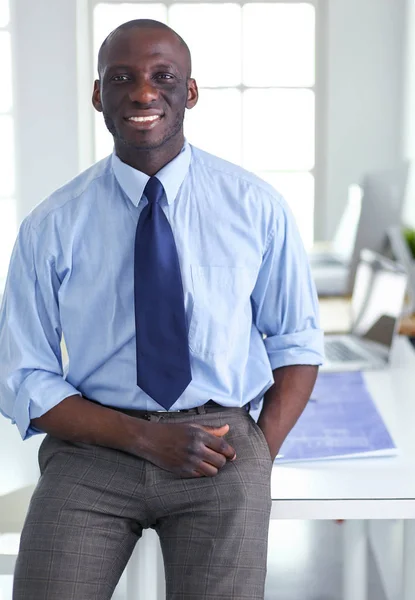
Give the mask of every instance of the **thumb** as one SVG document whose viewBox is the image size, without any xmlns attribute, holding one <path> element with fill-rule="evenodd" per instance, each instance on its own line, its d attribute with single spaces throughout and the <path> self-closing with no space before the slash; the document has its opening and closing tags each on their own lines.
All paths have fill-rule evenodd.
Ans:
<svg viewBox="0 0 415 600">
<path fill-rule="evenodd" d="M 201 428 L 202 429 L 209 433 L 218 437 L 223 437 L 229 430 L 229 426 L 230 425 L 226 424 L 220 427 L 206 426 L 200 426 Z"/>
</svg>

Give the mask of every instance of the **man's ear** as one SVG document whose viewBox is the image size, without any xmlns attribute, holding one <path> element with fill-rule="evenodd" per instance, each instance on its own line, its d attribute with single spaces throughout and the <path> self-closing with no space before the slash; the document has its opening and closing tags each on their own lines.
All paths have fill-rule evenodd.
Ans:
<svg viewBox="0 0 415 600">
<path fill-rule="evenodd" d="M 188 90 L 187 97 L 186 108 L 190 109 L 194 107 L 197 103 L 199 94 L 198 93 L 198 89 L 196 81 L 194 79 L 190 78 L 188 81 Z"/>
<path fill-rule="evenodd" d="M 95 80 L 92 98 L 92 103 L 95 109 L 99 112 L 103 112 L 101 100 L 100 86 L 100 82 L 99 80 Z"/>
</svg>

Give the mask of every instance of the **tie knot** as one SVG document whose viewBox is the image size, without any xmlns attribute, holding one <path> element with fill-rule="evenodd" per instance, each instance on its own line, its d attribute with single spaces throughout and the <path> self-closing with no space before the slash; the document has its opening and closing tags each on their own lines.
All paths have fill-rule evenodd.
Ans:
<svg viewBox="0 0 415 600">
<path fill-rule="evenodd" d="M 158 178 L 153 176 L 148 181 L 144 189 L 144 193 L 150 204 L 151 203 L 156 202 L 160 202 L 163 195 L 164 189 L 162 184 Z"/>
</svg>

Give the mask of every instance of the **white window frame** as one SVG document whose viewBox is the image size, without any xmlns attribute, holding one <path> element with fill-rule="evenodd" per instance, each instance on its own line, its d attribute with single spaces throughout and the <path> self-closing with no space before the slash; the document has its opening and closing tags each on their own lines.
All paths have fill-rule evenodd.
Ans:
<svg viewBox="0 0 415 600">
<path fill-rule="evenodd" d="M 326 40 L 327 32 L 327 0 L 249 0 L 249 2 L 272 3 L 300 4 L 305 2 L 314 6 L 316 19 L 315 46 L 315 80 L 314 85 L 303 89 L 313 90 L 315 97 L 315 127 L 314 136 L 315 142 L 314 153 L 315 159 L 313 168 L 306 171 L 314 177 L 314 240 L 323 239 L 326 209 L 326 200 L 324 175 L 325 171 L 326 93 L 326 66 L 325 61 L 327 44 Z M 95 60 L 93 53 L 93 14 L 95 6 L 103 2 L 110 4 L 139 3 L 139 0 L 89 0 L 85 2 L 78 0 L 78 66 L 79 104 L 78 108 L 79 120 L 79 165 L 81 170 L 91 165 L 94 161 L 94 114 L 91 108 L 92 83 L 97 78 Z M 162 3 L 168 6 L 175 4 L 178 0 L 145 0 L 146 3 Z M 190 4 L 198 3 L 200 0 L 180 0 Z M 210 2 L 223 2 L 223 0 L 206 0 Z M 235 0 L 234 2 L 243 4 L 245 0 Z M 284 89 L 284 86 L 272 86 L 276 89 Z M 238 86 L 238 89 L 245 89 L 245 86 Z"/>
<path fill-rule="evenodd" d="M 10 116 L 12 120 L 14 136 L 15 139 L 15 127 L 16 127 L 14 110 L 15 88 L 14 82 L 15 78 L 13 59 L 14 49 L 12 27 L 12 5 L 11 7 L 12 0 L 9 0 L 9 20 L 7 24 L 0 27 L 0 32 L 6 32 L 10 34 L 11 50 L 11 67 L 12 71 L 11 75 L 12 97 L 11 105 L 8 110 L 0 112 L 0 116 Z M 0 192 L 0 204 L 2 201 L 11 200 L 14 204 L 16 213 L 17 215 L 17 199 L 18 193 L 17 189 L 16 160 L 16 156 L 15 143 L 14 145 L 14 162 L 15 166 L 14 173 L 15 178 L 14 185 L 14 189 L 12 195 L 2 195 Z M 0 299 L 1 299 L 5 278 L 0 274 Z M 14 222 L 12 226 L 16 227 L 16 222 Z"/>
<path fill-rule="evenodd" d="M 10 109 L 6 111 L 0 111 L 0 116 L 9 116 L 14 117 L 14 113 L 13 109 L 14 105 L 13 99 L 14 101 L 13 76 L 14 76 L 13 71 L 13 56 L 12 57 L 12 103 Z M 11 15 L 10 13 L 9 22 L 4 26 L 0 26 L 0 32 L 8 32 L 10 36 L 11 40 L 11 51 L 13 55 L 13 44 L 11 26 Z M 0 200 L 8 198 L 9 200 L 10 196 L 2 196 L 0 193 Z M 14 196 L 17 194 L 15 190 Z M 9 0 L 10 5 L 11 0 Z"/>
</svg>

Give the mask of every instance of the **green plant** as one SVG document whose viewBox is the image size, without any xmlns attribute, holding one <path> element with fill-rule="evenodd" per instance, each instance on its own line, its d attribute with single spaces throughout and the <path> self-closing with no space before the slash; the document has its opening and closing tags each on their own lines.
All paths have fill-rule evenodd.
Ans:
<svg viewBox="0 0 415 600">
<path fill-rule="evenodd" d="M 413 228 L 406 227 L 403 231 L 404 236 L 407 243 L 411 251 L 413 257 L 415 260 L 415 229 Z"/>
</svg>

